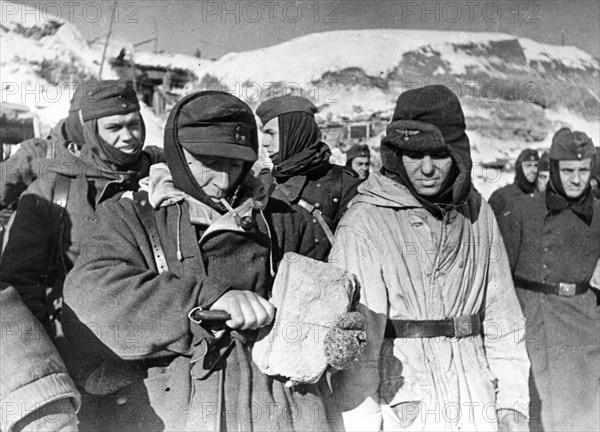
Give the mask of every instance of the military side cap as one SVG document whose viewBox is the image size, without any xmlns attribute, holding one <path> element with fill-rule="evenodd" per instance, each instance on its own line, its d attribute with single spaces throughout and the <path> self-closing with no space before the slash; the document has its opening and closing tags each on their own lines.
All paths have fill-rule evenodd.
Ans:
<svg viewBox="0 0 600 432">
<path fill-rule="evenodd" d="M 346 155 L 347 157 L 347 161 L 349 161 L 354 159 L 358 157 L 370 157 L 370 150 L 368 146 L 369 145 L 353 145 L 348 151 Z"/>
<path fill-rule="evenodd" d="M 264 102 L 257 108 L 256 113 L 262 121 L 263 125 L 272 119 L 283 114 L 295 112 L 301 112 L 306 113 L 314 117 L 314 113 L 318 112 L 318 108 L 309 100 L 303 97 L 295 96 L 281 96 L 269 99 Z"/>
<path fill-rule="evenodd" d="M 138 99 L 131 81 L 117 80 L 105 80 L 81 84 L 84 86 L 81 104 L 82 117 L 83 121 L 116 115 L 122 115 L 141 110 Z"/>
<path fill-rule="evenodd" d="M 255 118 L 251 108 L 241 100 L 229 93 L 217 91 L 206 91 L 190 95 L 180 101 L 173 112 L 176 117 L 173 121 L 175 138 L 185 150 L 196 156 L 213 156 L 255 162 L 258 157 L 258 136 Z M 165 133 L 170 133 L 166 129 Z"/>
<path fill-rule="evenodd" d="M 572 131 L 567 128 L 561 128 L 553 137 L 549 154 L 549 158 L 553 160 L 580 160 L 594 157 L 595 151 L 592 141 L 585 133 L 578 131 Z"/>
<path fill-rule="evenodd" d="M 82 82 L 77 88 L 74 92 L 72 98 L 70 102 L 69 113 L 76 112 L 81 109 L 82 101 L 84 97 L 84 93 L 87 86 L 91 84 L 91 82 Z"/>
</svg>

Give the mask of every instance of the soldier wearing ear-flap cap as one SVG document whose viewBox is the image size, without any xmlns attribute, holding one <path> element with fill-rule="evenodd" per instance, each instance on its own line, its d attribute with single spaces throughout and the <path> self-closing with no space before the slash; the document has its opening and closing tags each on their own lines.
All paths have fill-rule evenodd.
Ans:
<svg viewBox="0 0 600 432">
<path fill-rule="evenodd" d="M 527 320 L 526 333 L 527 348 L 532 363 L 531 396 L 531 430 L 597 430 L 600 423 L 600 317 L 597 304 L 597 295 L 589 286 L 600 255 L 600 201 L 593 196 L 590 184 L 594 147 L 591 140 L 585 133 L 562 128 L 554 135 L 549 155 L 550 180 L 545 191 L 516 200 L 507 207 L 498 219 L 508 254 L 518 296 Z"/>
<path fill-rule="evenodd" d="M 463 113 L 458 97 L 444 86 L 428 86 L 404 92 L 398 99 L 393 118 L 381 143 L 382 174 L 373 174 L 363 183 L 337 228 L 335 253 L 329 257 L 341 268 L 356 274 L 361 284 L 361 312 L 366 316 L 367 349 L 355 367 L 334 377 L 334 390 L 343 409 L 346 431 L 526 430 L 529 363 L 524 345 L 516 331 L 524 322 L 513 287 L 506 255 L 492 209 L 472 187 L 470 146 Z M 455 407 L 452 417 L 445 414 L 447 407 Z"/>
</svg>

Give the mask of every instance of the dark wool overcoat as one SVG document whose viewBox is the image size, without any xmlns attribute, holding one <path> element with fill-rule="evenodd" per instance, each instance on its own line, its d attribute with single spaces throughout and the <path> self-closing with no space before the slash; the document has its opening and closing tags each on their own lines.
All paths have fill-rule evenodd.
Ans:
<svg viewBox="0 0 600 432">
<path fill-rule="evenodd" d="M 95 245 L 93 254 L 82 255 L 65 283 L 65 327 L 72 352 L 69 370 L 83 394 L 80 430 L 140 431 L 225 430 L 287 431 L 294 430 L 329 430 L 322 396 L 315 384 L 291 389 L 284 386 L 283 380 L 263 375 L 251 361 L 252 333 L 228 332 L 220 338 L 190 320 L 187 314 L 195 307 L 207 308 L 228 290 L 250 290 L 267 297 L 272 281 L 272 268 L 286 251 L 312 252 L 293 239 L 311 238 L 303 232 L 310 227 L 285 204 L 278 206 L 272 199 L 264 210 L 248 209 L 247 202 L 236 208 L 240 215 L 251 217 L 255 224 L 246 229 L 241 228 L 229 212 L 208 224 L 202 216 L 196 217 L 189 200 L 157 208 L 151 213 L 169 270 L 159 272 L 146 225 L 142 224 L 133 197 L 123 196 L 120 200 L 104 203 L 97 211 L 98 221 L 90 227 L 90 243 Z M 135 199 L 147 199 L 143 194 Z"/>
<path fill-rule="evenodd" d="M 549 214 L 544 193 L 537 193 L 532 196 L 523 196 L 507 207 L 498 219 L 514 277 L 517 293 L 527 321 L 526 328 L 527 346 L 532 365 L 531 402 L 532 430 L 539 428 L 540 415 L 544 430 L 596 430 L 600 422 L 600 311 L 597 301 L 597 293 L 591 290 L 579 295 L 567 297 L 530 291 L 523 288 L 519 280 L 547 283 L 588 283 L 600 256 L 600 202 L 594 198 L 592 221 L 589 225 L 568 208 L 555 215 Z"/>
</svg>

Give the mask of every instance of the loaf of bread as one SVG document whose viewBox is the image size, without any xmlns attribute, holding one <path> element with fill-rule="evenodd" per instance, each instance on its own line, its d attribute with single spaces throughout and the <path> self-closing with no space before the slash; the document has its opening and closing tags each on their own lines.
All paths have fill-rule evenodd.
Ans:
<svg viewBox="0 0 600 432">
<path fill-rule="evenodd" d="M 324 346 L 325 336 L 340 316 L 348 312 L 352 304 L 357 283 L 355 276 L 332 265 L 293 253 L 287 253 L 280 264 L 273 288 L 271 301 L 277 309 L 273 325 L 262 328 L 252 351 L 253 360 L 263 373 L 273 376 L 277 375 L 288 378 L 287 384 L 291 386 L 300 383 L 314 383 L 318 381 L 328 365 Z"/>
</svg>

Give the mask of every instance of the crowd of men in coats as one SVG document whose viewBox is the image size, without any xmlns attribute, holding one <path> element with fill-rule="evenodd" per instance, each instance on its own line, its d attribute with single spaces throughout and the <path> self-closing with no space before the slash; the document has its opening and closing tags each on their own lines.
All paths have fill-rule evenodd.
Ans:
<svg viewBox="0 0 600 432">
<path fill-rule="evenodd" d="M 515 182 L 497 191 L 486 202 L 472 184 L 470 144 L 460 101 L 448 87 L 437 85 L 402 92 L 380 146 L 382 171 L 371 172 L 368 146 L 351 147 L 345 166 L 330 164 L 331 153 L 315 120 L 316 105 L 301 96 L 281 96 L 264 101 L 254 112 L 245 102 L 226 92 L 204 91 L 187 95 L 174 106 L 165 125 L 163 149 L 144 149 L 145 128 L 136 92 L 129 81 L 96 81 L 82 84 L 74 95 L 68 117 L 55 127 L 50 137 L 26 142 L 13 159 L 2 163 L 1 207 L 17 204 L 0 262 L 2 333 L 0 356 L 2 417 L 0 429 L 8 431 L 281 431 L 475 430 L 479 431 L 598 430 L 600 419 L 600 314 L 598 305 L 600 242 L 600 202 L 593 187 L 596 149 L 586 134 L 562 127 L 554 136 L 548 153 L 524 150 L 515 163 Z M 274 277 L 285 252 L 295 252 L 354 273 L 360 283 L 359 328 L 366 336 L 366 346 L 345 371 L 331 367 L 318 382 L 286 386 L 284 377 L 264 375 L 251 359 L 258 328 L 270 326 L 277 312 L 269 300 Z M 224 313 L 224 327 L 190 318 L 192 309 Z M 327 342 L 344 354 L 345 332 L 357 331 L 341 322 Z M 256 165 L 261 144 L 272 160 L 272 169 Z"/>
</svg>

